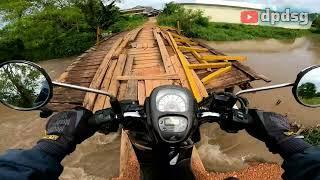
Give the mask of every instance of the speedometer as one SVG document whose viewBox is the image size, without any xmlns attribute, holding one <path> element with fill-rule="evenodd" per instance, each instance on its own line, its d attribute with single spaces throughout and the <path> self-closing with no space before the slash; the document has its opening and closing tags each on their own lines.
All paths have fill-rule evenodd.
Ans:
<svg viewBox="0 0 320 180">
<path fill-rule="evenodd" d="M 180 96 L 176 94 L 168 94 L 166 95 L 165 95 L 160 98 L 159 99 L 158 103 L 158 107 L 157 107 L 160 112 L 184 112 L 187 110 L 186 107 L 186 103 L 184 99 Z"/>
</svg>

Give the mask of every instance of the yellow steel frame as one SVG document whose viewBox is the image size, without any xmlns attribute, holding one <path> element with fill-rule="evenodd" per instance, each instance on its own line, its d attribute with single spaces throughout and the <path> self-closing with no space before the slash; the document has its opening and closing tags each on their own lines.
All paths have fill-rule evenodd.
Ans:
<svg viewBox="0 0 320 180">
<path fill-rule="evenodd" d="M 203 48 L 196 48 L 184 46 L 179 46 L 179 49 L 185 51 L 189 52 L 193 51 L 200 52 L 207 52 L 210 50 Z"/>
<path fill-rule="evenodd" d="M 232 70 L 232 66 L 227 66 L 229 67 L 222 68 L 214 72 L 207 76 L 202 79 L 201 78 L 201 82 L 205 85 L 208 84 L 211 79 L 212 81 L 212 79 L 217 77 L 224 73 L 228 72 Z"/>
<path fill-rule="evenodd" d="M 169 37 L 173 43 L 174 48 L 176 52 L 177 53 L 184 70 L 185 73 L 189 84 L 192 91 L 198 103 L 199 102 L 203 99 L 203 98 L 198 88 L 195 80 L 192 74 L 192 72 L 189 68 L 189 64 L 190 65 L 187 59 L 186 58 L 179 49 L 176 43 L 176 42 L 170 32 L 168 32 Z"/>
<path fill-rule="evenodd" d="M 200 102 L 205 95 L 201 94 L 203 89 L 205 89 L 204 85 L 208 84 L 211 80 L 219 76 L 224 73 L 228 72 L 232 70 L 232 64 L 229 60 L 243 61 L 247 58 L 243 56 L 223 56 L 209 55 L 203 56 L 198 53 L 208 52 L 208 49 L 202 48 L 190 47 L 193 45 L 198 45 L 197 43 L 187 38 L 174 33 L 168 32 L 169 37 L 175 50 L 178 55 L 182 65 L 191 89 L 197 101 Z M 201 69 L 212 69 L 219 69 L 200 80 L 201 82 L 194 79 L 193 75 L 195 74 L 194 70 L 196 69 L 200 70 Z M 191 52 L 200 63 L 201 64 L 190 64 L 189 62 L 181 51 Z M 180 42 L 186 44 L 186 46 L 178 46 L 176 42 Z M 223 61 L 221 62 L 213 62 L 215 61 Z"/>
<path fill-rule="evenodd" d="M 229 60 L 244 61 L 248 59 L 244 56 L 221 56 L 211 55 L 207 55 L 209 56 L 205 56 L 201 57 L 201 60 L 208 61 L 213 61 L 224 60 L 228 61 Z"/>
<path fill-rule="evenodd" d="M 224 68 L 232 65 L 231 63 L 227 62 L 223 63 L 212 63 L 208 64 L 210 63 L 206 64 L 190 64 L 188 67 L 191 69 L 204 69 L 213 68 L 215 69 L 220 68 Z"/>
</svg>

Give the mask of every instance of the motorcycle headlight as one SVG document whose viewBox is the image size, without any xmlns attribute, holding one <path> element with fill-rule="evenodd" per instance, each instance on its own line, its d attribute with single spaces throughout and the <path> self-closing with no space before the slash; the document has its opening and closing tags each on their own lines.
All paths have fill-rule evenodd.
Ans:
<svg viewBox="0 0 320 180">
<path fill-rule="evenodd" d="M 185 94 L 180 91 L 178 91 L 173 89 L 169 89 L 167 90 L 163 90 L 157 94 L 156 99 L 156 104 L 158 111 L 163 112 L 186 112 L 187 108 L 187 103 L 186 105 L 187 99 L 186 94 Z"/>
</svg>

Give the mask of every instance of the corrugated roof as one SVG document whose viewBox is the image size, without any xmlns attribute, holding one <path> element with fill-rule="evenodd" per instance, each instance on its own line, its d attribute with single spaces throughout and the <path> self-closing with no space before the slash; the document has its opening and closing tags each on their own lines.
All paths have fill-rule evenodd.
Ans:
<svg viewBox="0 0 320 180">
<path fill-rule="evenodd" d="M 224 6 L 237 7 L 253 9 L 258 9 L 260 10 L 265 8 L 265 6 L 261 4 L 252 3 L 244 2 L 233 1 L 217 0 L 197 0 L 194 2 L 178 3 L 181 4 L 192 4 L 209 5 Z"/>
</svg>

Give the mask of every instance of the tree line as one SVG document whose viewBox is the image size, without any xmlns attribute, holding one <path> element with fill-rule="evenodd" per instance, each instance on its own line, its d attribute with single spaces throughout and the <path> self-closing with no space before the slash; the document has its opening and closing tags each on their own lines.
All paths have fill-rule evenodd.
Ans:
<svg viewBox="0 0 320 180">
<path fill-rule="evenodd" d="M 128 17 L 122 17 L 120 11 L 116 4 L 119 0 L 13 0 L 0 0 L 0 14 L 8 24 L 4 28 L 0 30 L 0 62 L 15 59 L 24 59 L 33 61 L 70 56 L 81 53 L 93 45 L 95 41 L 97 29 L 101 29 L 110 32 L 114 32 L 123 30 L 123 21 L 133 21 Z M 143 18 L 138 19 L 140 22 Z M 138 18 L 134 17 L 133 20 Z"/>
</svg>

